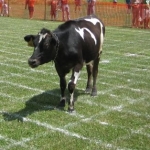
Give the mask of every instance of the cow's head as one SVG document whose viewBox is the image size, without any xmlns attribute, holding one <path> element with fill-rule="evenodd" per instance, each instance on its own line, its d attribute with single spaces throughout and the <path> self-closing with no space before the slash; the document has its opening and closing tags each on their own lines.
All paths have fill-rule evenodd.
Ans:
<svg viewBox="0 0 150 150">
<path fill-rule="evenodd" d="M 24 38 L 24 39 L 28 44 L 28 46 L 30 46 L 34 47 L 34 51 L 32 55 L 28 60 L 29 65 L 33 68 L 38 67 L 38 66 L 48 62 L 54 59 L 56 51 L 56 50 L 58 39 L 57 40 L 55 35 L 54 37 L 54 34 L 50 31 L 44 28 L 36 35 L 26 35 Z"/>
</svg>

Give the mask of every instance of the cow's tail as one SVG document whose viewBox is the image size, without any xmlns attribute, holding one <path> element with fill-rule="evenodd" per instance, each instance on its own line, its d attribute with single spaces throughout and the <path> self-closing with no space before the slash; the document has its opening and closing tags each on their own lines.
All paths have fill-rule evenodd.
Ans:
<svg viewBox="0 0 150 150">
<path fill-rule="evenodd" d="M 104 25 L 100 22 L 100 48 L 99 52 L 101 55 L 102 51 L 102 48 L 104 40 L 105 30 L 105 29 Z"/>
</svg>

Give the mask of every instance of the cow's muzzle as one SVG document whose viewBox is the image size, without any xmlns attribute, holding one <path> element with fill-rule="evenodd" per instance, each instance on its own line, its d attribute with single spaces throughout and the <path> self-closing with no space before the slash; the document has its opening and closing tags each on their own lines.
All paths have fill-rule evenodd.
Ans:
<svg viewBox="0 0 150 150">
<path fill-rule="evenodd" d="M 29 58 L 28 63 L 31 68 L 34 68 L 39 66 L 40 64 L 39 60 L 37 59 L 35 59 Z"/>
</svg>

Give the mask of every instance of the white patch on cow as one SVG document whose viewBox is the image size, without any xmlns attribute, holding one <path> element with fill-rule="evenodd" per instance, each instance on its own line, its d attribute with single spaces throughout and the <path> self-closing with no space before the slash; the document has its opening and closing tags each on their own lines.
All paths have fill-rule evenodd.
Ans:
<svg viewBox="0 0 150 150">
<path fill-rule="evenodd" d="M 74 74 L 74 78 L 75 78 L 73 83 L 76 84 L 80 74 L 80 72 L 75 72 Z M 69 80 L 69 83 L 73 81 L 71 80 Z"/>
<path fill-rule="evenodd" d="M 60 101 L 62 100 L 66 100 L 66 97 L 62 97 L 61 96 Z"/>
<path fill-rule="evenodd" d="M 39 42 L 38 42 L 39 44 L 42 40 L 43 38 L 44 40 L 47 35 L 47 33 L 43 34 L 39 33 L 40 38 L 39 36 Z M 37 47 L 34 49 L 37 50 L 38 48 L 38 44 Z"/>
<path fill-rule="evenodd" d="M 90 22 L 94 24 L 95 26 L 97 22 L 100 23 L 100 21 L 98 19 L 94 18 L 89 18 L 91 19 L 85 19 L 85 20 Z"/>
<path fill-rule="evenodd" d="M 39 33 L 39 37 L 40 35 L 39 40 L 39 44 L 42 40 L 43 39 L 46 37 L 47 33 L 43 34 Z"/>
<path fill-rule="evenodd" d="M 74 93 L 70 94 L 70 103 L 71 109 L 73 109 L 73 105 L 74 97 Z"/>
<path fill-rule="evenodd" d="M 75 72 L 74 75 L 75 79 L 74 80 L 74 84 L 76 84 L 80 74 L 80 72 Z"/>
<path fill-rule="evenodd" d="M 101 22 L 100 23 L 101 32 L 100 35 L 100 51 L 99 52 L 103 51 L 102 50 L 102 46 L 104 41 L 103 29 L 103 26 Z"/>
<path fill-rule="evenodd" d="M 87 28 L 79 28 L 79 26 L 77 30 L 75 27 L 75 30 L 79 33 L 83 40 L 84 40 L 84 31 L 85 29 L 88 33 L 89 31 L 89 33 L 93 39 L 95 43 L 96 46 L 97 42 L 97 41 L 94 34 Z"/>
<path fill-rule="evenodd" d="M 92 65 L 93 64 L 93 60 L 87 63 L 84 64 L 88 65 Z"/>
<path fill-rule="evenodd" d="M 100 25 L 101 30 L 100 37 L 100 47 L 99 54 L 102 50 L 102 47 L 104 39 L 104 36 L 102 31 L 103 25 L 98 19 L 94 18 L 89 18 L 91 19 L 85 19 L 85 20 L 90 22 L 94 24 L 95 26 L 98 22 Z"/>
</svg>

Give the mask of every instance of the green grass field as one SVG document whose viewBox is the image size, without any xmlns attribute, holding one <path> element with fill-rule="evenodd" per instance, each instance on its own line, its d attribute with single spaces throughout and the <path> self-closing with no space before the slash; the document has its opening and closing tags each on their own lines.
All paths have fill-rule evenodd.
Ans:
<svg viewBox="0 0 150 150">
<path fill-rule="evenodd" d="M 54 30 L 60 23 L 55 22 L 6 18 L 1 17 L 0 20 L 0 105 L 0 150 L 149 150 L 150 148 L 150 41 L 150 30 L 112 27 L 106 27 L 106 34 L 101 61 L 99 65 L 98 88 L 98 96 L 94 98 L 84 93 L 84 89 L 86 85 L 86 72 L 84 67 L 77 85 L 75 96 L 77 100 L 75 104 L 76 111 L 73 113 L 67 113 L 67 107 L 63 110 L 54 109 L 58 103 L 60 98 L 59 85 L 59 79 L 52 63 L 46 64 L 35 69 L 31 69 L 28 65 L 27 60 L 31 56 L 33 49 L 27 46 L 23 39 L 26 34 L 36 34 L 44 27 Z M 67 78 L 69 81 L 70 73 Z"/>
</svg>

